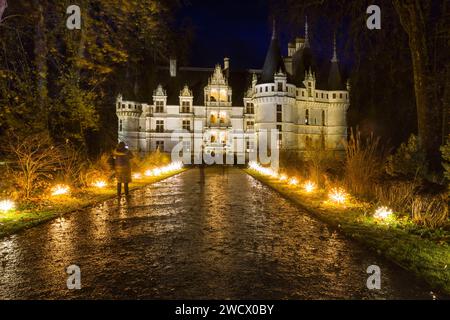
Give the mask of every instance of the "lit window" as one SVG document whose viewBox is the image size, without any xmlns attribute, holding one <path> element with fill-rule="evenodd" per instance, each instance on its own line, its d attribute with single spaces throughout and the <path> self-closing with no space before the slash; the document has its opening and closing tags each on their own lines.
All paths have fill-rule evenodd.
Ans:
<svg viewBox="0 0 450 320">
<path fill-rule="evenodd" d="M 305 125 L 309 125 L 309 109 L 306 109 L 305 114 Z"/>
</svg>

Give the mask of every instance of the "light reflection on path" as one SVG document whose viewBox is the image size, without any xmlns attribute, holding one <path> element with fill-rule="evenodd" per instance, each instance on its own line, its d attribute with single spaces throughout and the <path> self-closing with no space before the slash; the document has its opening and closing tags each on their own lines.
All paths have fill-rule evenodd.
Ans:
<svg viewBox="0 0 450 320">
<path fill-rule="evenodd" d="M 95 299 L 205 299 L 341 299 L 430 298 L 429 289 L 396 267 L 356 244 L 311 217 L 270 189 L 238 169 L 227 169 L 227 176 L 222 176 L 222 169 L 208 168 L 202 183 L 199 169 L 194 169 L 134 192 L 129 201 L 112 199 L 87 210 L 69 215 L 0 241 L 0 299 L 76 299 L 80 298 Z M 82 291 L 70 291 L 66 289 L 66 267 L 73 264 L 80 265 L 82 274 Z M 373 264 L 380 265 L 382 272 L 382 291 L 369 291 L 366 287 L 366 268 Z"/>
</svg>

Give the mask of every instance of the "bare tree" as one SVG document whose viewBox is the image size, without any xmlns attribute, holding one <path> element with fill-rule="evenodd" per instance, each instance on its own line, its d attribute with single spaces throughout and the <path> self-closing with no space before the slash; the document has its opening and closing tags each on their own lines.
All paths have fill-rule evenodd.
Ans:
<svg viewBox="0 0 450 320">
<path fill-rule="evenodd" d="M 44 133 L 35 134 L 22 138 L 13 133 L 9 133 L 7 141 L 4 150 L 11 159 L 12 164 L 11 169 L 17 173 L 16 178 L 18 183 L 23 190 L 24 198 L 30 199 L 37 183 L 49 179 L 58 171 L 60 162 L 61 154 L 59 149 L 53 145 L 52 141 L 48 134 Z"/>
</svg>

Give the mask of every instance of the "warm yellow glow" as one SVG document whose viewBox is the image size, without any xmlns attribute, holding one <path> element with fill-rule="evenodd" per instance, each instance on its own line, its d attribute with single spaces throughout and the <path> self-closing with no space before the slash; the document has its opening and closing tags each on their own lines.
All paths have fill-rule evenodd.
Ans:
<svg viewBox="0 0 450 320">
<path fill-rule="evenodd" d="M 164 167 L 162 167 L 153 169 L 149 169 L 145 171 L 144 175 L 148 177 L 154 176 L 158 176 L 169 173 L 175 171 L 180 170 L 184 167 L 183 166 L 182 162 L 174 162 Z"/>
<path fill-rule="evenodd" d="M 70 192 L 70 188 L 66 185 L 57 185 L 52 189 L 51 194 L 54 196 L 64 195 L 69 193 Z"/>
<path fill-rule="evenodd" d="M 141 179 L 142 178 L 142 174 L 140 173 L 134 173 L 133 176 L 134 179 Z"/>
<path fill-rule="evenodd" d="M 309 193 L 313 192 L 316 188 L 315 184 L 313 182 L 309 181 L 307 181 L 304 185 L 304 190 L 308 193 Z"/>
<path fill-rule="evenodd" d="M 0 201 L 0 211 L 5 212 L 7 212 L 13 210 L 15 207 L 15 203 L 13 201 L 9 200 L 2 200 L 4 201 Z"/>
<path fill-rule="evenodd" d="M 293 178 L 289 179 L 289 180 L 288 184 L 294 186 L 298 185 L 298 180 L 296 178 Z"/>
<path fill-rule="evenodd" d="M 392 210 L 388 208 L 383 206 L 384 207 L 380 207 L 375 211 L 374 216 L 374 218 L 381 220 L 384 220 L 389 218 L 392 216 L 393 212 Z"/>
<path fill-rule="evenodd" d="M 343 189 L 339 188 L 335 188 L 331 190 L 329 194 L 329 198 L 330 200 L 339 204 L 343 204 L 346 200 L 347 199 L 347 195 L 345 191 Z"/>
<path fill-rule="evenodd" d="M 149 177 L 153 176 L 153 171 L 151 170 L 146 170 L 144 174 L 145 176 Z"/>
<path fill-rule="evenodd" d="M 278 175 L 273 169 L 267 168 L 261 166 L 257 163 L 253 161 L 249 163 L 249 168 L 256 171 L 261 174 L 263 175 L 270 176 L 277 179 Z"/>
<path fill-rule="evenodd" d="M 93 185 L 98 188 L 104 188 L 108 185 L 107 184 L 104 180 L 100 180 L 96 181 Z"/>
<path fill-rule="evenodd" d="M 281 176 L 280 174 L 279 180 L 282 181 L 287 181 L 287 179 L 288 179 L 286 175 L 282 174 Z"/>
</svg>

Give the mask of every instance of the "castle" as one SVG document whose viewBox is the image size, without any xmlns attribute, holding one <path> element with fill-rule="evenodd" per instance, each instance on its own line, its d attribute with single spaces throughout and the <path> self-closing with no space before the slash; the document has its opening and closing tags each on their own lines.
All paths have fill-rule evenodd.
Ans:
<svg viewBox="0 0 450 320">
<path fill-rule="evenodd" d="M 118 139 L 127 143 L 131 149 L 144 153 L 159 149 L 164 152 L 170 152 L 179 143 L 172 138 L 172 132 L 183 130 L 189 139 L 183 139 L 186 151 L 193 152 L 193 144 L 199 132 L 202 149 L 205 153 L 230 152 L 237 137 L 243 147 L 241 152 L 250 153 L 255 147 L 255 140 L 259 132 L 272 129 L 278 129 L 278 145 L 281 150 L 288 150 L 301 153 L 318 147 L 339 154 L 343 153 L 347 130 L 346 116 L 349 105 L 349 84 L 344 84 L 340 74 L 335 42 L 333 55 L 325 72 L 321 72 L 315 61 L 309 42 L 308 26 L 306 22 L 304 38 L 297 38 L 288 45 L 288 57 L 282 57 L 277 34 L 274 26 L 271 41 L 262 70 L 230 70 L 230 58 L 225 58 L 223 67 L 217 64 L 214 69 L 204 68 L 177 67 L 176 59 L 171 59 L 168 67 L 158 68 L 151 104 L 125 100 L 120 94 L 117 99 L 116 110 L 119 122 Z"/>
</svg>

